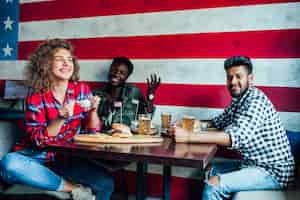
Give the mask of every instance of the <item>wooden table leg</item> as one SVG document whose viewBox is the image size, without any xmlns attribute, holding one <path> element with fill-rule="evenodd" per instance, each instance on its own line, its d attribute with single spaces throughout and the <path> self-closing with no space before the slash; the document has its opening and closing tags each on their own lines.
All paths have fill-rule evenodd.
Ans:
<svg viewBox="0 0 300 200">
<path fill-rule="evenodd" d="M 171 198 L 170 194 L 171 182 L 171 166 L 165 166 L 164 164 L 163 169 L 163 200 L 170 200 Z"/>
<path fill-rule="evenodd" d="M 136 200 L 144 200 L 146 199 L 147 183 L 147 163 L 145 162 L 138 162 L 137 165 L 137 174 L 136 191 Z"/>
</svg>

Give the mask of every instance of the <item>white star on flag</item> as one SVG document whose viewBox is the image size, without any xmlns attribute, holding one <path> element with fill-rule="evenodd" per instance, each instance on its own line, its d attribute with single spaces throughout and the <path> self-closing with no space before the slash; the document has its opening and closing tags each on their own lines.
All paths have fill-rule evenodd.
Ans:
<svg viewBox="0 0 300 200">
<path fill-rule="evenodd" d="M 4 52 L 4 56 L 11 56 L 11 51 L 14 49 L 10 47 L 9 46 L 8 42 L 5 48 L 2 48 L 2 49 Z"/>
<path fill-rule="evenodd" d="M 9 16 L 8 16 L 6 20 L 3 22 L 5 26 L 5 30 L 10 29 L 8 30 L 12 30 L 12 25 L 14 22 L 15 21 L 11 20 Z"/>
<path fill-rule="evenodd" d="M 6 3 L 13 3 L 13 0 L 6 0 Z"/>
</svg>

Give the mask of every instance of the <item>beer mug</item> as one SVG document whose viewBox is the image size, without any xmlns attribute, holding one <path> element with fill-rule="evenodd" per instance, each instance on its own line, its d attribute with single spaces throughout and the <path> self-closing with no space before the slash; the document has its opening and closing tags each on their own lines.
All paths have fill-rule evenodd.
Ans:
<svg viewBox="0 0 300 200">
<path fill-rule="evenodd" d="M 182 128 L 189 132 L 193 132 L 195 120 L 195 117 L 193 116 L 183 116 L 182 121 Z"/>
<path fill-rule="evenodd" d="M 139 114 L 138 117 L 138 132 L 139 134 L 144 135 L 151 134 L 151 114 Z"/>
<path fill-rule="evenodd" d="M 169 127 L 170 129 L 171 121 L 171 117 L 172 119 L 171 113 L 168 113 L 165 112 L 161 113 L 161 124 L 162 132 L 166 132 Z"/>
<path fill-rule="evenodd" d="M 138 133 L 138 120 L 135 120 L 131 121 L 130 127 L 133 132 Z"/>
<path fill-rule="evenodd" d="M 208 122 L 206 121 L 200 121 L 201 127 L 201 131 L 207 131 L 208 129 Z"/>
</svg>

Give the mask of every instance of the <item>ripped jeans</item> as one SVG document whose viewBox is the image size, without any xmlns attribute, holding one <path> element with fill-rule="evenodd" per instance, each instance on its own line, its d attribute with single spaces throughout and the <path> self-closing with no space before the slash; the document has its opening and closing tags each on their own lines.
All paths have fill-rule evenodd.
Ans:
<svg viewBox="0 0 300 200">
<path fill-rule="evenodd" d="M 252 166 L 242 166 L 242 162 L 234 160 L 236 161 L 226 161 L 214 164 L 213 164 L 212 168 L 209 173 L 208 177 L 215 176 L 219 176 L 219 184 L 215 185 L 211 184 L 206 181 L 204 187 L 203 191 L 202 200 L 218 200 L 229 199 L 232 195 L 232 194 L 240 191 L 255 190 L 276 189 L 280 189 L 280 186 L 277 181 L 266 172 L 263 168 Z"/>
</svg>

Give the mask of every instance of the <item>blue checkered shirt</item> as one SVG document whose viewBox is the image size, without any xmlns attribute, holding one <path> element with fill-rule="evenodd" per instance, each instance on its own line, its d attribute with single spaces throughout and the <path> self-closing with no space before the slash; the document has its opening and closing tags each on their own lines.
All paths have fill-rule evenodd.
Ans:
<svg viewBox="0 0 300 200">
<path fill-rule="evenodd" d="M 291 151 L 288 139 L 284 128 L 277 112 L 271 102 L 264 93 L 255 87 L 250 87 L 241 98 L 234 98 L 231 103 L 222 114 L 213 119 L 214 126 L 224 130 L 224 132 L 230 135 L 232 145 L 231 148 L 240 152 L 243 157 L 246 166 L 255 166 L 263 168 L 279 183 L 281 187 L 287 187 L 289 183 L 293 180 L 295 163 Z"/>
</svg>

